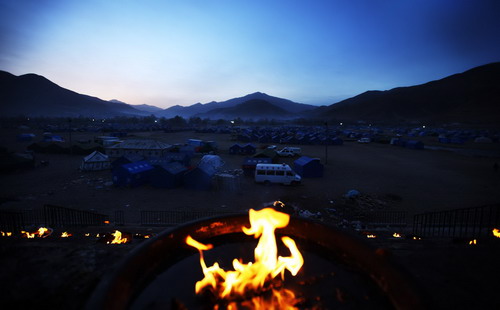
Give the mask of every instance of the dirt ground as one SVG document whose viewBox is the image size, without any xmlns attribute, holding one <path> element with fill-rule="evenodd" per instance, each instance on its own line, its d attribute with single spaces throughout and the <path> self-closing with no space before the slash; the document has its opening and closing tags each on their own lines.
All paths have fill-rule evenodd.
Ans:
<svg viewBox="0 0 500 310">
<path fill-rule="evenodd" d="M 266 186 L 254 183 L 252 177 L 242 177 L 240 189 L 235 191 L 196 191 L 184 189 L 161 189 L 145 186 L 134 188 L 117 188 L 106 183 L 111 181 L 111 172 L 81 172 L 77 170 L 83 157 L 78 155 L 36 154 L 37 162 L 48 161 L 49 165 L 0 175 L 0 210 L 40 209 L 45 203 L 108 214 L 112 220 L 115 210 L 125 211 L 126 225 L 138 230 L 138 210 L 209 210 L 225 212 L 229 210 L 244 210 L 277 200 L 282 200 L 301 209 L 323 212 L 340 207 L 345 202 L 343 195 L 353 188 L 386 209 L 407 211 L 411 222 L 411 215 L 422 212 L 478 206 L 500 202 L 500 172 L 493 171 L 494 162 L 500 162 L 500 149 L 498 145 L 488 146 L 488 156 L 479 156 L 443 150 L 413 150 L 375 143 L 365 144 L 346 142 L 341 146 L 301 146 L 303 155 L 320 158 L 325 165 L 324 178 L 304 179 L 302 184 L 296 187 L 276 185 Z M 0 304 L 1 309 L 31 309 L 41 304 L 43 308 L 64 309 L 81 309 L 100 278 L 141 241 L 118 247 L 108 247 L 89 240 L 67 241 L 36 240 L 31 242 L 0 238 L 0 290 L 5 293 Z M 496 263 L 499 254 L 498 247 L 492 249 L 480 246 L 471 250 L 464 246 L 438 242 L 422 244 L 375 241 L 374 245 L 390 249 L 396 259 L 411 272 L 429 294 L 434 308 L 449 309 L 474 309 L 495 308 L 500 304 L 491 285 L 500 271 Z M 184 143 L 190 138 L 217 141 L 226 170 L 239 169 L 244 156 L 228 155 L 228 147 L 236 142 L 226 135 L 185 132 L 176 133 L 146 132 L 133 135 L 160 140 L 169 143 Z M 0 132 L 0 144 L 16 151 L 23 151 L 31 142 L 16 142 L 17 129 Z M 89 139 L 90 135 L 73 133 L 72 140 Z M 293 159 L 282 159 L 293 166 Z M 193 158 L 192 165 L 196 164 L 198 158 Z M 34 132 L 40 137 L 41 132 Z"/>
<path fill-rule="evenodd" d="M 35 169 L 0 175 L 0 209 L 31 209 L 50 204 L 111 214 L 116 210 L 123 210 L 127 220 L 134 221 L 134 212 L 141 210 L 245 210 L 273 200 L 285 200 L 299 204 L 299 208 L 320 211 L 325 208 L 335 208 L 347 191 L 355 189 L 363 194 L 379 197 L 397 197 L 388 201 L 388 208 L 407 211 L 410 215 L 423 212 L 477 206 L 500 202 L 500 173 L 493 170 L 494 163 L 500 161 L 500 146 L 496 145 L 497 157 L 468 156 L 449 151 L 414 150 L 376 143 L 364 144 L 346 142 L 341 146 L 301 146 L 303 155 L 320 158 L 325 165 L 324 177 L 303 179 L 302 185 L 295 187 L 277 185 L 267 186 L 255 184 L 252 177 L 242 177 L 240 189 L 235 191 L 196 191 L 184 189 L 160 189 L 145 185 L 137 188 L 119 188 L 105 185 L 111 182 L 111 172 L 80 172 L 78 168 L 83 156 L 58 154 L 36 154 L 37 161 L 49 161 L 49 166 L 40 166 Z M 191 138 L 217 141 L 219 148 L 219 154 L 225 162 L 224 170 L 240 169 L 244 156 L 228 155 L 228 147 L 236 142 L 230 140 L 230 135 L 218 134 L 148 132 L 135 134 L 140 137 L 147 137 L 171 143 L 184 143 Z M 15 142 L 15 133 L 3 134 L 0 145 L 6 145 L 11 149 L 23 150 L 30 142 Z M 88 134 L 74 134 L 72 139 L 90 138 Z M 289 163 L 293 168 L 293 159 L 282 158 L 282 162 Z M 200 157 L 191 160 L 195 166 Z"/>
</svg>

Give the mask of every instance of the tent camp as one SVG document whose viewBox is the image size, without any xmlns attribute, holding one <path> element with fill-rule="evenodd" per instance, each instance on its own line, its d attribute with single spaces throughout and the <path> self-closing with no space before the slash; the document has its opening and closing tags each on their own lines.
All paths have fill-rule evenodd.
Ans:
<svg viewBox="0 0 500 310">
<path fill-rule="evenodd" d="M 294 171 L 302 177 L 307 178 L 322 177 L 323 175 L 324 166 L 320 162 L 320 158 L 312 158 L 307 156 L 303 156 L 294 161 Z"/>
<path fill-rule="evenodd" d="M 154 167 L 145 161 L 140 161 L 123 165 L 113 170 L 113 181 L 114 185 L 119 186 L 126 186 L 135 187 L 143 184 L 149 181 L 149 176 Z"/>
<path fill-rule="evenodd" d="M 205 155 L 200 161 L 197 167 L 185 173 L 183 177 L 184 186 L 189 189 L 202 190 L 207 190 L 211 189 L 213 177 L 224 164 L 224 163 L 220 157 L 216 155 Z"/>
<path fill-rule="evenodd" d="M 98 151 L 95 151 L 90 154 L 82 159 L 82 162 L 80 166 L 80 170 L 85 171 L 96 171 L 109 169 L 111 167 L 109 157 L 106 155 Z"/>
<path fill-rule="evenodd" d="M 188 170 L 183 165 L 177 162 L 171 162 L 171 163 L 159 165 L 154 167 L 154 169 L 151 173 L 150 178 L 151 185 L 155 187 L 166 188 L 173 188 L 181 186 L 182 182 L 183 175 Z"/>
<path fill-rule="evenodd" d="M 144 160 L 144 158 L 142 155 L 136 154 L 129 154 L 120 157 L 114 160 L 111 164 L 113 170 L 114 170 L 122 166 L 123 165 L 127 164 Z"/>
</svg>

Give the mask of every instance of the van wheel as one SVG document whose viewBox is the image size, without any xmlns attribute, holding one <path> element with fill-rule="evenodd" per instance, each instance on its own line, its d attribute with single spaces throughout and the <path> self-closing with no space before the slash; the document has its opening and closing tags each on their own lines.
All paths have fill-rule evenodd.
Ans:
<svg viewBox="0 0 500 310">
<path fill-rule="evenodd" d="M 270 186 L 271 182 L 269 180 L 265 180 L 264 183 L 264 185 L 269 186 Z"/>
<path fill-rule="evenodd" d="M 291 184 L 293 186 L 298 186 L 299 184 L 300 183 L 296 181 L 292 181 Z"/>
</svg>

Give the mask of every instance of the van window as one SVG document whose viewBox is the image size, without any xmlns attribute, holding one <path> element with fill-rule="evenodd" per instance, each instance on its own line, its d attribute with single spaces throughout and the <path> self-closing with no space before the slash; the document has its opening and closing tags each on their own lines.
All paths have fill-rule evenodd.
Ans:
<svg viewBox="0 0 500 310">
<path fill-rule="evenodd" d="M 263 170 L 257 170 L 257 175 L 265 175 L 265 171 Z"/>
<path fill-rule="evenodd" d="M 279 176 L 284 176 L 284 171 L 276 171 L 276 175 Z"/>
<path fill-rule="evenodd" d="M 267 170 L 266 175 L 274 175 L 275 173 L 275 171 L 271 170 Z"/>
<path fill-rule="evenodd" d="M 290 171 L 287 171 L 286 174 L 288 176 L 294 176 L 294 173 Z"/>
</svg>

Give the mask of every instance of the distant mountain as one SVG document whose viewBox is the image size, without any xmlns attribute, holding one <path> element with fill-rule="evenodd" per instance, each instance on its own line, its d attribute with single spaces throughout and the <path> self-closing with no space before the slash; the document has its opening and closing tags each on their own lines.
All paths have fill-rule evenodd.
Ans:
<svg viewBox="0 0 500 310">
<path fill-rule="evenodd" d="M 213 119 L 231 119 L 240 118 L 245 120 L 250 119 L 258 120 L 259 119 L 286 119 L 297 118 L 296 114 L 288 111 L 271 103 L 268 101 L 261 99 L 251 99 L 231 107 L 213 109 L 207 112 L 194 115 L 197 117 Z"/>
<path fill-rule="evenodd" d="M 179 106 L 174 106 L 163 111 L 164 112 L 157 113 L 158 116 L 171 117 L 178 115 L 187 118 L 196 115 L 201 115 L 215 109 L 234 107 L 242 103 L 255 99 L 267 101 L 267 102 L 288 112 L 295 113 L 299 113 L 315 109 L 317 107 L 311 105 L 298 103 L 285 99 L 272 96 L 260 92 L 256 92 L 245 96 L 231 99 L 221 102 L 217 102 L 213 101 L 205 104 L 197 103 L 193 105 L 185 107 Z"/>
<path fill-rule="evenodd" d="M 417 121 L 444 122 L 483 123 L 495 123 L 500 124 L 500 62 L 482 66 L 438 80 L 415 86 L 395 88 L 387 91 L 369 91 L 326 107 L 321 107 L 307 114 L 310 117 L 326 119 L 398 122 Z"/>
<path fill-rule="evenodd" d="M 144 104 L 140 104 L 142 105 L 130 105 L 134 108 L 141 111 L 147 112 L 151 114 L 156 114 L 163 111 L 164 109 L 155 106 Z"/>
<path fill-rule="evenodd" d="M 94 117 L 104 117 L 134 115 L 148 115 L 148 113 L 135 109 L 129 105 L 119 102 L 113 102 L 102 100 L 98 98 L 80 94 L 61 87 L 50 81 L 44 77 L 34 74 L 28 74 L 16 76 L 4 71 L 0 71 L 0 111 L 2 116 L 17 116 L 21 115 L 30 116 L 69 117 L 87 116 Z"/>
</svg>

